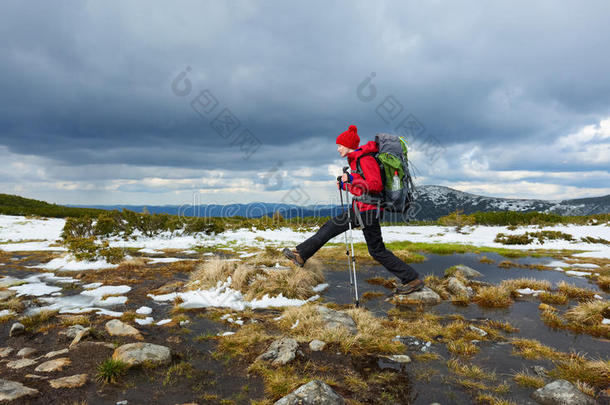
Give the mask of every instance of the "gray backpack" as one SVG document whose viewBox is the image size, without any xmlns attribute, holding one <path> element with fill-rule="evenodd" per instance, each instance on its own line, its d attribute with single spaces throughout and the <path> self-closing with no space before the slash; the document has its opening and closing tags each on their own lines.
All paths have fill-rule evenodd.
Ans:
<svg viewBox="0 0 610 405">
<path fill-rule="evenodd" d="M 400 213 L 404 216 L 412 205 L 414 200 L 416 191 L 412 178 L 408 161 L 408 144 L 404 137 L 389 134 L 381 133 L 376 135 L 375 140 L 379 150 L 377 153 L 364 154 L 357 159 L 356 164 L 357 168 L 356 172 L 364 178 L 364 174 L 360 165 L 360 159 L 365 156 L 370 156 L 374 157 L 380 168 L 381 177 L 383 184 L 383 191 L 378 194 L 366 193 L 358 197 L 354 197 L 355 200 L 383 207 L 385 211 L 390 212 Z"/>
</svg>

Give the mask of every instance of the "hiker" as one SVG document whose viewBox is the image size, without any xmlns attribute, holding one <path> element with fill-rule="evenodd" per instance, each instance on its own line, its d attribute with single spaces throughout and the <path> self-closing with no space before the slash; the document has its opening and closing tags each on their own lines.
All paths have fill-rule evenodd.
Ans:
<svg viewBox="0 0 610 405">
<path fill-rule="evenodd" d="M 408 294 L 422 289 L 425 285 L 413 267 L 401 260 L 386 248 L 383 242 L 380 224 L 380 212 L 383 208 L 377 205 L 356 200 L 367 193 L 374 195 L 380 193 L 384 189 L 379 165 L 374 157 L 366 154 L 376 153 L 378 149 L 376 142 L 370 141 L 359 148 L 360 139 L 358 135 L 356 126 L 350 125 L 347 131 L 340 134 L 336 140 L 337 150 L 341 157 L 346 157 L 352 172 L 343 174 L 337 182 L 338 187 L 342 190 L 346 190 L 356 197 L 352 202 L 350 215 L 345 211 L 326 222 L 315 234 L 292 250 L 286 248 L 282 251 L 286 257 L 299 267 L 303 267 L 306 261 L 312 256 L 326 243 L 332 238 L 348 230 L 349 226 L 349 218 L 351 218 L 353 228 L 361 226 L 370 255 L 400 280 L 401 284 L 394 290 L 394 294 Z M 359 158 L 360 168 L 356 167 Z M 361 169 L 361 174 L 356 173 Z"/>
</svg>

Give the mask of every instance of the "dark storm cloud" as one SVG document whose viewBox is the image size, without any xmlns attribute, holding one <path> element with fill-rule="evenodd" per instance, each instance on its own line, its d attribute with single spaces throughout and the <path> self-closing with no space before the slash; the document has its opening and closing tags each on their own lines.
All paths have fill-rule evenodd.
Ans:
<svg viewBox="0 0 610 405">
<path fill-rule="evenodd" d="M 395 130 L 397 122 L 385 123 L 374 110 L 390 94 L 405 108 L 402 116 L 411 113 L 444 145 L 472 141 L 491 146 L 508 141 L 541 144 L 606 116 L 610 111 L 609 53 L 606 48 L 610 35 L 608 2 L 507 2 L 503 4 L 472 2 L 421 3 L 315 2 L 304 5 L 282 2 L 113 2 L 93 3 L 76 1 L 27 3 L 4 2 L 0 25 L 2 55 L 0 66 L 0 142 L 14 152 L 45 156 L 70 165 L 101 163 L 172 166 L 188 168 L 265 170 L 277 159 L 290 155 L 292 164 L 320 165 L 335 158 L 334 138 L 351 123 L 357 123 L 363 138 L 372 138 L 375 132 Z M 225 106 L 261 141 L 261 147 L 246 161 L 238 148 L 211 129 L 210 121 Z M 201 118 L 188 105 L 198 91 L 208 88 L 220 103 L 209 117 Z M 356 86 L 370 73 L 375 72 L 376 100 L 366 104 L 356 97 Z M 171 92 L 171 82 L 188 65 L 193 91 L 181 98 Z M 306 139 L 316 147 L 295 149 Z M 521 162 L 519 169 L 527 169 L 529 162 Z"/>
</svg>

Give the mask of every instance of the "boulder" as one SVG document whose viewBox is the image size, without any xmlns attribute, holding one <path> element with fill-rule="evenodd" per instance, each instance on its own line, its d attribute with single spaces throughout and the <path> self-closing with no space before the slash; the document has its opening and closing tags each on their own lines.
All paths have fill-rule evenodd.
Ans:
<svg viewBox="0 0 610 405">
<path fill-rule="evenodd" d="M 9 334 L 9 337 L 13 337 L 25 334 L 25 326 L 19 322 L 15 322 L 11 327 Z"/>
<path fill-rule="evenodd" d="M 327 384 L 319 380 L 314 380 L 301 386 L 286 396 L 276 401 L 274 405 L 344 405 L 346 401 Z"/>
<path fill-rule="evenodd" d="M 314 339 L 309 343 L 309 347 L 311 351 L 320 351 L 324 349 L 326 345 L 326 343 L 325 342 L 320 340 Z"/>
<path fill-rule="evenodd" d="M 38 394 L 38 390 L 29 388 L 18 382 L 0 379 L 0 401 L 11 401 L 27 396 L 33 396 Z"/>
<path fill-rule="evenodd" d="M 472 268 L 464 265 L 459 264 L 461 265 L 456 265 L 451 267 L 450 270 L 448 268 L 448 275 L 452 275 L 456 273 L 457 272 L 461 273 L 464 277 L 469 278 L 483 277 L 483 274 Z"/>
<path fill-rule="evenodd" d="M 146 362 L 155 365 L 161 365 L 170 363 L 171 359 L 171 352 L 169 348 L 164 346 L 148 343 L 138 342 L 140 343 L 132 343 L 123 345 L 116 348 L 112 356 L 113 359 L 122 361 L 126 363 L 130 366 L 134 366 L 141 365 Z"/>
<path fill-rule="evenodd" d="M 579 391 L 571 382 L 560 379 L 554 381 L 535 391 L 531 394 L 532 399 L 543 405 L 594 405 L 597 403 L 594 399 Z"/>
<path fill-rule="evenodd" d="M 143 340 L 143 338 L 139 331 L 135 328 L 117 319 L 114 319 L 109 321 L 105 324 L 105 328 L 107 332 L 111 335 L 116 336 L 126 336 L 135 338 L 139 340 Z"/>
<path fill-rule="evenodd" d="M 293 338 L 284 337 L 271 343 L 266 352 L 258 356 L 257 360 L 269 361 L 275 366 L 284 365 L 292 361 L 296 358 L 298 347 L 298 343 Z"/>
<path fill-rule="evenodd" d="M 354 335 L 358 333 L 357 325 L 351 316 L 343 312 L 333 310 L 323 306 L 317 306 L 317 311 L 322 317 L 323 321 L 325 324 L 326 329 L 334 329 L 342 327 L 346 329 L 350 333 Z"/>
<path fill-rule="evenodd" d="M 474 290 L 471 288 L 464 285 L 458 278 L 454 277 L 450 277 L 447 284 L 447 288 L 454 296 L 463 297 L 470 299 L 474 296 Z"/>
<path fill-rule="evenodd" d="M 70 365 L 71 363 L 70 359 L 66 357 L 62 357 L 64 358 L 59 358 L 52 360 L 47 361 L 41 364 L 35 368 L 35 372 L 53 372 L 62 370 L 66 366 Z"/>
<path fill-rule="evenodd" d="M 49 380 L 49 384 L 55 389 L 62 388 L 74 388 L 83 386 L 87 382 L 88 378 L 88 374 L 79 374 L 75 375 Z"/>
<path fill-rule="evenodd" d="M 396 305 L 436 305 L 440 303 L 441 299 L 439 295 L 428 287 L 424 287 L 422 290 L 418 291 L 405 295 L 395 295 L 392 300 Z"/>
</svg>

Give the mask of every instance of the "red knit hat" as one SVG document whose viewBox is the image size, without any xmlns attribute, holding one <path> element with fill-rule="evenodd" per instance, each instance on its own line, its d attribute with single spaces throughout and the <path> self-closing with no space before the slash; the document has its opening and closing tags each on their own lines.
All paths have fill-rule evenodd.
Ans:
<svg viewBox="0 0 610 405">
<path fill-rule="evenodd" d="M 342 145 L 350 149 L 357 149 L 360 143 L 360 139 L 357 133 L 357 127 L 354 125 L 350 125 L 347 131 L 344 132 L 339 135 L 336 140 L 336 144 Z"/>
</svg>

